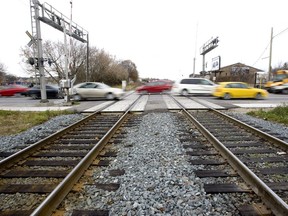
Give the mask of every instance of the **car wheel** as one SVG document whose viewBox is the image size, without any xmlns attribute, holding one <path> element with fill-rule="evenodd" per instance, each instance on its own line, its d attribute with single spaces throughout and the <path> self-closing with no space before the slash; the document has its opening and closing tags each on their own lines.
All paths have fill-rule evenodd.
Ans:
<svg viewBox="0 0 288 216">
<path fill-rule="evenodd" d="M 108 100 L 112 100 L 116 97 L 112 94 L 114 93 L 109 93 L 106 95 L 106 99 Z"/>
<path fill-rule="evenodd" d="M 73 100 L 78 101 L 79 101 L 83 98 L 79 95 L 77 94 L 75 95 L 73 95 Z"/>
<path fill-rule="evenodd" d="M 287 89 L 283 89 L 282 92 L 284 94 L 288 94 L 288 87 Z"/>
<path fill-rule="evenodd" d="M 148 94 L 148 92 L 146 91 L 141 91 L 141 94 Z"/>
<path fill-rule="evenodd" d="M 64 97 L 64 95 L 60 92 L 56 94 L 56 98 L 59 99 L 63 99 Z"/>
<path fill-rule="evenodd" d="M 231 95 L 229 93 L 225 93 L 223 97 L 224 100 L 228 100 L 231 99 Z"/>
<path fill-rule="evenodd" d="M 185 88 L 183 91 L 182 89 L 181 95 L 186 96 L 188 95 L 188 92 Z"/>
<path fill-rule="evenodd" d="M 261 93 L 257 93 L 255 97 L 255 99 L 260 100 L 258 99 L 262 99 L 262 97 Z"/>
<path fill-rule="evenodd" d="M 31 98 L 34 99 L 38 99 L 38 95 L 36 94 L 31 94 Z"/>
</svg>

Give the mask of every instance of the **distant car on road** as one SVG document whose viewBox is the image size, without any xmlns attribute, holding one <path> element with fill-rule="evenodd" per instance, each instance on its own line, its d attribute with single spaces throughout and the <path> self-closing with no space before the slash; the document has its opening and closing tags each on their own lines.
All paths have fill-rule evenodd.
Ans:
<svg viewBox="0 0 288 216">
<path fill-rule="evenodd" d="M 170 92 L 172 88 L 173 83 L 171 82 L 173 81 L 165 80 L 157 80 L 155 81 L 149 82 L 143 85 L 136 88 L 136 92 L 141 93 L 157 93 Z"/>
<path fill-rule="evenodd" d="M 47 98 L 51 99 L 54 98 L 63 98 L 63 95 L 59 87 L 57 86 L 50 85 L 46 85 L 46 94 Z M 33 99 L 40 99 L 41 97 L 41 90 L 39 85 L 37 85 L 30 88 L 25 92 L 25 95 L 32 98 Z"/>
<path fill-rule="evenodd" d="M 277 93 L 284 94 L 288 94 L 288 83 L 284 83 L 284 84 L 276 86 L 271 87 L 270 90 L 271 93 Z"/>
<path fill-rule="evenodd" d="M 17 95 L 19 96 L 26 92 L 28 89 L 28 87 L 20 85 L 13 85 L 15 84 L 11 85 L 4 86 L 1 88 L 0 86 L 0 96 L 17 96 Z"/>
<path fill-rule="evenodd" d="M 80 101 L 78 100 L 95 99 L 100 98 L 110 100 L 120 99 L 125 93 L 122 89 L 110 87 L 110 86 L 103 83 L 97 82 L 83 82 L 85 83 L 80 83 L 75 85 L 71 90 L 70 88 L 70 97 L 75 100 Z"/>
<path fill-rule="evenodd" d="M 184 78 L 176 81 L 173 86 L 172 91 L 172 93 L 184 95 L 185 96 L 189 94 L 206 94 L 211 95 L 213 91 L 217 85 L 215 83 L 208 79 L 202 78 L 198 78 L 194 77 L 196 78 Z"/>
<path fill-rule="evenodd" d="M 268 93 L 266 90 L 257 88 L 249 87 L 247 83 L 243 82 L 220 82 L 218 86 L 214 89 L 213 96 L 227 100 L 229 99 L 236 98 L 248 98 L 263 99 L 268 97 Z"/>
</svg>

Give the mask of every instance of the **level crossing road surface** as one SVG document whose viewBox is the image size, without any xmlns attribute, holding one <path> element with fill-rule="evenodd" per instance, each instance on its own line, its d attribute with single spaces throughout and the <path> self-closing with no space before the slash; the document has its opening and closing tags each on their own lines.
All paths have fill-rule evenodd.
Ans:
<svg viewBox="0 0 288 216">
<path fill-rule="evenodd" d="M 114 104 L 103 110 L 106 112 L 122 112 L 140 95 L 135 92 L 130 92 L 126 97 L 114 103 L 114 101 L 102 100 L 96 100 L 80 101 L 73 105 L 69 101 L 68 103 L 62 99 L 50 99 L 45 103 L 41 103 L 40 100 L 35 100 L 25 97 L 0 97 L 0 110 L 38 111 L 55 110 L 74 110 L 78 112 L 94 112 L 106 106 Z M 210 96 L 191 96 L 194 100 L 178 95 L 174 95 L 180 103 L 184 105 L 188 109 L 204 109 L 203 104 L 215 109 L 244 108 L 272 108 L 281 105 L 288 105 L 288 99 L 287 95 L 270 94 L 268 99 L 261 100 L 249 99 L 238 99 L 226 100 L 220 99 Z M 140 100 L 134 106 L 131 111 L 140 111 L 159 109 L 179 109 L 178 105 L 174 101 L 168 94 L 148 94 L 142 96 Z"/>
</svg>

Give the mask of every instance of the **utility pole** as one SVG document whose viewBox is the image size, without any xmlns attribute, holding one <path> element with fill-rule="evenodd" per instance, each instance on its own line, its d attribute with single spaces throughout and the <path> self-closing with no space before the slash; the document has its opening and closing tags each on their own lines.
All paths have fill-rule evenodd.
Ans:
<svg viewBox="0 0 288 216">
<path fill-rule="evenodd" d="M 72 0 L 70 1 L 71 9 L 71 14 L 70 19 L 57 10 L 47 3 L 40 4 L 38 0 L 30 0 L 31 6 L 31 10 L 32 36 L 27 35 L 32 39 L 28 44 L 30 46 L 36 41 L 37 45 L 38 55 L 36 68 L 40 67 L 39 68 L 41 88 L 41 102 L 48 102 L 46 93 L 46 89 L 44 69 L 44 63 L 47 59 L 43 57 L 42 43 L 40 27 L 40 21 L 41 21 L 62 32 L 65 34 L 64 38 L 65 46 L 65 80 L 60 80 L 60 86 L 66 90 L 66 96 L 67 102 L 69 99 L 69 91 L 68 91 L 71 86 L 71 81 L 69 77 L 68 68 L 71 62 L 72 38 L 87 44 L 88 47 L 88 32 L 76 23 L 72 21 Z M 66 35 L 70 36 L 70 46 L 68 51 L 67 46 Z M 36 32 L 36 36 L 33 35 L 34 23 L 35 23 Z M 32 58 L 31 65 L 33 65 L 36 58 Z M 83 37 L 87 35 L 87 40 Z M 76 76 L 72 80 L 74 83 Z M 88 65 L 87 68 L 88 71 Z"/>
<path fill-rule="evenodd" d="M 72 32 L 72 0 L 70 2 L 71 10 L 70 8 L 70 13 L 69 32 L 69 46 L 67 46 L 67 36 L 66 23 L 64 22 L 62 22 L 63 27 L 64 39 L 64 45 L 65 63 L 65 69 L 64 67 L 65 75 L 65 85 L 63 82 L 62 84 L 65 91 L 65 95 L 64 100 L 66 102 L 70 102 L 69 92 L 69 88 L 71 88 L 71 81 L 69 78 L 69 72 L 71 69 L 71 64 L 72 46 L 72 36 L 71 38 Z"/>
<path fill-rule="evenodd" d="M 198 29 L 198 22 L 196 28 L 195 44 L 195 49 L 193 61 L 193 72 L 192 77 L 196 76 L 195 75 L 196 60 L 196 53 L 197 43 Z"/>
<path fill-rule="evenodd" d="M 86 83 L 88 81 L 89 73 L 89 35 L 87 32 L 87 42 L 86 49 L 87 47 L 86 60 Z"/>
<path fill-rule="evenodd" d="M 270 44 L 269 61 L 268 76 L 268 81 L 272 80 L 271 79 L 272 67 L 271 69 L 272 55 L 272 49 L 273 35 L 273 28 L 272 26 L 271 31 Z"/>
<path fill-rule="evenodd" d="M 36 30 L 36 38 L 37 46 L 38 64 L 38 68 L 40 76 L 40 84 L 41 94 L 41 98 L 40 102 L 45 103 L 47 103 L 48 102 L 46 92 L 46 86 L 44 68 L 44 63 L 42 46 L 42 42 L 40 26 L 39 15 L 39 9 L 38 2 L 37 0 L 33 0 L 33 2 L 35 10 L 35 14 Z"/>
</svg>

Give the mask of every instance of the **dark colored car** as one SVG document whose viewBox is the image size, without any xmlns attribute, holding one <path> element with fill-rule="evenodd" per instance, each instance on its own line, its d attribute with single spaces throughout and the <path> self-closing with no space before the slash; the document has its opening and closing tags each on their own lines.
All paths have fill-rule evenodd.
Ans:
<svg viewBox="0 0 288 216">
<path fill-rule="evenodd" d="M 3 86 L 3 88 L 0 88 L 0 96 L 15 96 L 19 95 L 19 96 L 25 93 L 28 89 L 28 87 L 20 85 L 10 85 L 6 86 Z"/>
<path fill-rule="evenodd" d="M 51 85 L 46 85 L 46 94 L 47 98 L 63 98 L 63 95 L 59 87 Z M 25 95 L 33 98 L 34 99 L 40 99 L 41 97 L 41 90 L 39 85 L 37 85 L 30 88 L 29 88 L 25 94 Z"/>
<path fill-rule="evenodd" d="M 136 88 L 136 92 L 141 93 L 157 93 L 170 92 L 172 88 L 173 83 L 171 81 L 163 80 L 159 80 L 155 81 L 149 82 L 143 85 Z"/>
</svg>

